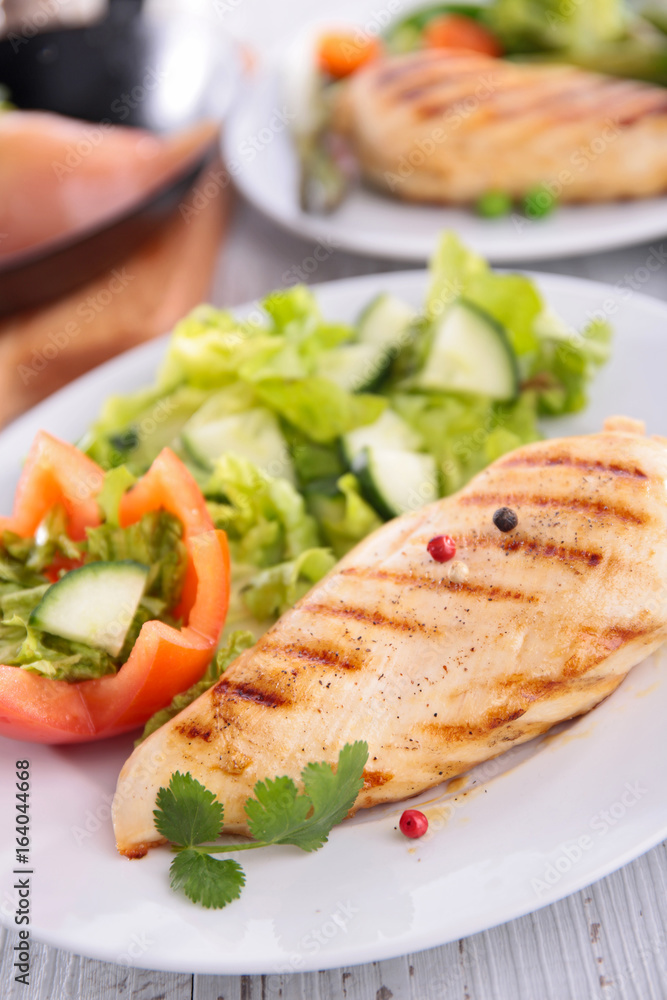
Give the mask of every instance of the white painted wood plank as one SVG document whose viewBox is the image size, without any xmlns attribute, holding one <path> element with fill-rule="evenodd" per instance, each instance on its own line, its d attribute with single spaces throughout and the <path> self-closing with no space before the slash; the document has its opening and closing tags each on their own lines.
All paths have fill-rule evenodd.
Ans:
<svg viewBox="0 0 667 1000">
<path fill-rule="evenodd" d="M 76 956 L 54 948 L 31 942 L 32 955 L 29 987 L 15 982 L 12 950 L 18 938 L 3 928 L 0 932 L 0 997 L 4 1000 L 114 1000 L 119 997 L 134 1000 L 192 1000 L 192 976 L 135 969 L 124 965 L 114 965 Z"/>
</svg>

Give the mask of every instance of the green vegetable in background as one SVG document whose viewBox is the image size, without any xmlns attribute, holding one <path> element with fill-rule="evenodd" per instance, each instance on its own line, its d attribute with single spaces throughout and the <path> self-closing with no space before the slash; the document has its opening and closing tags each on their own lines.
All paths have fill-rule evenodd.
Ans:
<svg viewBox="0 0 667 1000">
<path fill-rule="evenodd" d="M 384 39 L 391 52 L 413 51 L 422 47 L 424 27 L 433 19 L 449 13 L 465 15 L 480 22 L 496 35 L 506 57 L 538 61 L 564 62 L 609 75 L 647 80 L 667 86 L 667 14 L 657 3 L 649 3 L 644 7 L 621 0 L 492 0 L 487 4 L 434 4 L 412 11 L 389 26 Z"/>
<path fill-rule="evenodd" d="M 625 0 L 589 0 L 566 2 L 559 0 L 493 0 L 485 15 L 485 22 L 502 40 L 506 49 L 512 52 L 529 52 L 542 49 L 574 50 L 579 49 L 593 49 L 601 43 L 617 41 L 624 36 L 628 22 L 628 11 Z"/>
</svg>

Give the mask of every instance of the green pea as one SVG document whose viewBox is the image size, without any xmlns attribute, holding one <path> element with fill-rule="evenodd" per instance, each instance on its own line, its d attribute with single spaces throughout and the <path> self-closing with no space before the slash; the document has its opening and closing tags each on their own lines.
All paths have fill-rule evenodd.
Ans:
<svg viewBox="0 0 667 1000">
<path fill-rule="evenodd" d="M 523 212 L 530 219 L 539 219 L 547 217 L 555 208 L 557 204 L 557 199 L 551 191 L 544 185 L 538 185 L 526 194 L 522 203 Z"/>
<path fill-rule="evenodd" d="M 498 218 L 507 215 L 511 212 L 513 203 L 511 196 L 504 192 L 497 190 L 487 192 L 479 198 L 476 205 L 477 213 L 481 216 L 487 218 Z"/>
</svg>

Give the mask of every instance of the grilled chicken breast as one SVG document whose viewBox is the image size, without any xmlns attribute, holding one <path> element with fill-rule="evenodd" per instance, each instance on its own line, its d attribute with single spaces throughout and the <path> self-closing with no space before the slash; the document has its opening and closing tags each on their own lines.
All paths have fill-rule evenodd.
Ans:
<svg viewBox="0 0 667 1000">
<path fill-rule="evenodd" d="M 644 83 L 603 76 L 572 67 L 519 64 L 466 52 L 433 50 L 382 59 L 354 74 L 342 89 L 333 114 L 333 128 L 349 138 L 367 180 L 401 198 L 422 202 L 467 203 L 494 189 L 519 197 L 546 182 L 562 202 L 597 201 L 655 195 L 667 191 L 667 90 Z"/>
<path fill-rule="evenodd" d="M 541 733 L 562 720 L 587 712 L 616 688 L 628 671 L 667 638 L 667 439 L 647 439 L 635 423 L 619 417 L 600 434 L 534 443 L 503 457 L 472 480 L 462 492 L 393 520 L 357 546 L 253 647 L 239 657 L 214 687 L 138 747 L 121 770 L 113 810 L 118 849 L 127 856 L 140 856 L 161 840 L 152 822 L 156 793 L 175 770 L 189 771 L 223 800 L 228 831 L 247 832 L 243 804 L 258 779 L 285 773 L 297 779 L 308 760 L 335 761 L 344 743 L 364 738 L 369 743 L 369 761 L 356 808 L 409 797 Z M 452 564 L 435 562 L 426 550 L 429 539 L 444 532 L 453 536 L 469 575 L 462 583 L 449 580 Z M 507 505 L 518 514 L 518 526 L 503 534 L 492 522 L 495 509 Z"/>
</svg>

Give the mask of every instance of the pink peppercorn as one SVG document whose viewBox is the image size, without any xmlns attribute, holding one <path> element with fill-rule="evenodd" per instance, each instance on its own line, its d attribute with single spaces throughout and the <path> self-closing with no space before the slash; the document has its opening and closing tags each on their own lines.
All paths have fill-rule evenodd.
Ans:
<svg viewBox="0 0 667 1000">
<path fill-rule="evenodd" d="M 426 832 L 428 828 L 428 818 L 420 811 L 412 809 L 404 811 L 400 817 L 399 826 L 400 831 L 408 838 L 415 839 L 422 837 Z"/>
<path fill-rule="evenodd" d="M 453 559 L 456 553 L 456 545 L 453 539 L 447 535 L 442 535 L 434 537 L 430 540 L 427 546 L 427 550 L 434 560 L 438 562 L 443 563 Z"/>
</svg>

